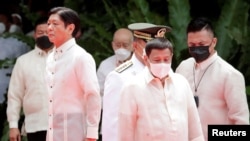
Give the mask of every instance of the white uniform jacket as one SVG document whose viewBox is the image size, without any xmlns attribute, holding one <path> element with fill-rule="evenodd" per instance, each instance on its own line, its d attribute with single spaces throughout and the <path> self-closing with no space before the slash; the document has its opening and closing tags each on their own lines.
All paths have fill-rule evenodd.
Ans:
<svg viewBox="0 0 250 141">
<path fill-rule="evenodd" d="M 133 79 L 136 74 L 143 71 L 144 67 L 144 66 L 133 54 L 132 59 L 122 64 L 115 70 L 109 73 L 106 79 L 104 87 L 103 104 L 102 125 L 102 140 L 105 141 L 117 141 L 118 139 L 118 113 L 119 107 L 118 109 L 120 98 L 121 90 L 125 82 L 129 81 L 129 80 Z"/>
</svg>

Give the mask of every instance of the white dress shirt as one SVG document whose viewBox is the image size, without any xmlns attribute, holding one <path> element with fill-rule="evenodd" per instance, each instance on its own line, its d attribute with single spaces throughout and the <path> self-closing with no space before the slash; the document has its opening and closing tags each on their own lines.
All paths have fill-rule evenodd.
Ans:
<svg viewBox="0 0 250 141">
<path fill-rule="evenodd" d="M 215 52 L 215 54 L 203 62 L 196 65 L 195 60 L 192 58 L 185 60 L 177 67 L 176 72 L 181 74 L 186 77 L 189 83 L 194 94 L 199 97 L 199 105 L 198 109 L 202 125 L 204 137 L 207 141 L 208 125 L 211 124 L 249 124 L 249 111 L 246 96 L 246 92 L 245 83 L 243 75 L 220 57 Z M 197 90 L 195 93 L 195 88 Z"/>
<path fill-rule="evenodd" d="M 97 78 L 96 73 L 96 67 L 95 62 L 92 56 L 81 47 L 77 45 L 75 40 L 76 39 L 72 38 L 59 47 L 54 49 L 52 53 L 48 57 L 46 69 L 47 75 L 47 81 L 49 93 L 49 126 L 47 140 L 50 141 L 83 141 L 87 138 L 98 138 L 98 127 L 100 118 L 101 106 L 101 99 L 99 91 L 99 87 Z"/>
<path fill-rule="evenodd" d="M 105 141 L 117 141 L 118 139 L 118 117 L 119 107 L 118 109 L 120 99 L 121 89 L 124 83 L 132 79 L 134 79 L 134 76 L 143 70 L 144 66 L 135 56 L 134 53 L 130 61 L 132 61 L 132 65 L 120 73 L 114 70 L 108 74 L 104 86 L 103 105 L 102 122 L 102 126 L 101 124 L 102 130 L 102 140 Z"/>
<path fill-rule="evenodd" d="M 134 77 L 134 79 L 126 83 L 122 89 L 121 94 L 119 105 L 119 117 L 118 121 L 119 129 L 119 141 L 190 141 L 204 141 L 199 117 L 191 89 L 187 81 L 183 76 L 179 74 L 175 74 L 170 70 L 169 77 L 165 79 L 164 88 L 161 82 L 158 78 L 154 78 L 150 72 L 147 67 L 146 67 L 142 73 Z"/>
<path fill-rule="evenodd" d="M 45 80 L 44 78 L 46 58 L 48 54 L 37 47 L 36 46 L 33 50 L 19 57 L 16 62 L 11 76 L 8 93 L 7 116 L 10 128 L 18 128 L 18 120 L 19 122 L 21 108 L 22 108 L 25 116 L 25 131 L 28 133 L 39 131 L 47 130 L 48 126 L 48 93 Z"/>
<path fill-rule="evenodd" d="M 97 70 L 97 76 L 100 88 L 100 92 L 101 96 L 103 96 L 104 86 L 105 81 L 106 77 L 108 74 L 109 73 L 117 67 L 116 63 L 117 65 L 116 56 L 114 55 L 112 55 L 101 62 Z"/>
<path fill-rule="evenodd" d="M 30 47 L 25 43 L 21 41 L 16 38 L 12 37 L 0 37 L 0 62 L 2 62 L 6 59 L 14 60 L 15 59 L 21 55 L 30 51 Z M 7 94 L 7 89 L 9 84 L 11 72 L 12 72 L 13 66 L 11 66 L 7 68 L 1 68 L 0 66 L 0 103 L 4 102 L 5 99 L 4 94 Z"/>
</svg>

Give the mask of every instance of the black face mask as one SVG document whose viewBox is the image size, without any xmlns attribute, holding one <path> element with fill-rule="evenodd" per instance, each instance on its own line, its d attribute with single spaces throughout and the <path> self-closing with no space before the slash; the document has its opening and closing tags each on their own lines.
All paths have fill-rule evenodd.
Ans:
<svg viewBox="0 0 250 141">
<path fill-rule="evenodd" d="M 192 57 L 194 57 L 194 59 L 195 59 L 197 63 L 199 63 L 205 60 L 209 57 L 210 53 L 209 52 L 209 46 L 193 46 L 189 47 L 189 52 Z"/>
<path fill-rule="evenodd" d="M 52 47 L 53 43 L 50 42 L 48 36 L 41 36 L 42 37 L 38 37 L 36 40 L 36 45 L 43 50 L 45 50 L 51 47 Z"/>
</svg>

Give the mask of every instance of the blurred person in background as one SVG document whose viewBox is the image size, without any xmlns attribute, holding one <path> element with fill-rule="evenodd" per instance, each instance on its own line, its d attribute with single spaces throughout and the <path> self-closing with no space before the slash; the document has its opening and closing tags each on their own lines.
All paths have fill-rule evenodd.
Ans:
<svg viewBox="0 0 250 141">
<path fill-rule="evenodd" d="M 114 52 L 114 55 L 111 56 L 102 61 L 99 66 L 97 70 L 97 75 L 100 87 L 101 94 L 103 97 L 103 92 L 105 80 L 108 73 L 115 69 L 117 67 L 121 64 L 128 60 L 132 57 L 133 51 L 133 34 L 129 29 L 125 28 L 121 28 L 117 30 L 116 30 L 113 36 L 113 39 L 111 44 Z"/>
<path fill-rule="evenodd" d="M 10 33 L 23 33 L 22 26 L 22 18 L 18 13 L 15 13 L 11 14 L 12 19 L 12 23 L 9 30 Z"/>
<path fill-rule="evenodd" d="M 15 61 L 15 59 L 21 55 L 27 52 L 31 49 L 27 44 L 15 37 L 11 36 L 4 36 L 9 33 L 11 33 L 9 31 L 11 27 L 12 23 L 12 18 L 8 11 L 4 11 L 7 9 L 0 9 L 0 51 L 0 77 L 0 102 L 1 104 L 4 100 L 5 99 L 4 94 L 8 93 L 7 92 L 7 88 L 9 84 L 10 75 L 12 70 L 13 66 L 9 66 L 4 64 L 8 61 L 16 62 Z"/>
<path fill-rule="evenodd" d="M 5 9 L 1 9 L 0 12 L 0 34 L 7 33 L 23 33 L 22 30 L 22 25 L 21 27 L 22 19 L 20 15 L 16 13 L 12 14 L 7 10 Z"/>
</svg>

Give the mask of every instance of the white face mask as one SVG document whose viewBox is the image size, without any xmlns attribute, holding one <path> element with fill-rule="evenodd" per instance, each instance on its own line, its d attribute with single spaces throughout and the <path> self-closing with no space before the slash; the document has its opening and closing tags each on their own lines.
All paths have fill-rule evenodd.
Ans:
<svg viewBox="0 0 250 141">
<path fill-rule="evenodd" d="M 171 68 L 171 63 L 157 63 L 153 64 L 155 63 L 150 63 L 150 69 L 152 74 L 156 77 L 161 79 L 167 76 Z"/>
<path fill-rule="evenodd" d="M 22 32 L 22 30 L 18 25 L 12 24 L 10 27 L 9 31 L 10 33 L 14 33 L 18 32 L 18 33 Z"/>
<path fill-rule="evenodd" d="M 4 32 L 6 29 L 5 24 L 1 22 L 0 23 L 0 34 L 4 33 Z"/>
<path fill-rule="evenodd" d="M 117 60 L 122 61 L 123 61 L 129 58 L 131 54 L 131 51 L 128 50 L 123 48 L 118 48 L 120 49 L 115 50 L 115 53 Z"/>
</svg>

